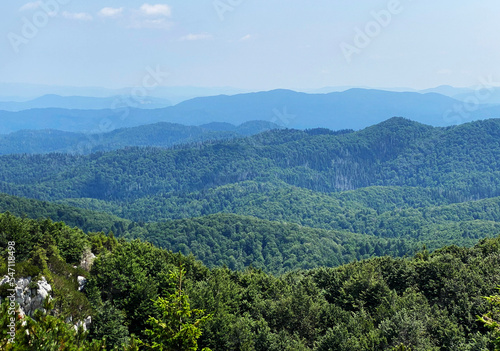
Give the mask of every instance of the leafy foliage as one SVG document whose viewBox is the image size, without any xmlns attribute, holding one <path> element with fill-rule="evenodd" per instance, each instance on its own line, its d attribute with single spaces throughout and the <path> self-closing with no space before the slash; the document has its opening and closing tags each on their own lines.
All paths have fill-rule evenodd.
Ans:
<svg viewBox="0 0 500 351">
<path fill-rule="evenodd" d="M 41 310 L 37 310 L 33 318 L 25 316 L 22 321 L 19 318 L 15 323 L 15 336 L 11 337 L 14 342 L 9 342 L 7 338 L 2 339 L 0 342 L 4 350 L 21 351 L 35 350 L 46 351 L 74 351 L 93 350 L 97 351 L 103 349 L 104 343 L 97 341 L 87 340 L 86 334 L 81 328 L 77 330 L 72 326 L 67 324 L 61 319 L 46 313 L 54 308 L 54 304 L 46 300 L 44 304 L 45 312 Z M 1 305 L 2 313 L 2 321 L 0 327 L 4 336 L 8 326 L 5 317 L 9 316 L 6 301 Z"/>
<path fill-rule="evenodd" d="M 490 311 L 478 319 L 487 327 L 493 331 L 495 338 L 495 346 L 496 346 L 495 350 L 500 350 L 500 320 L 499 322 L 500 316 L 500 295 L 493 295 L 485 298 L 490 303 L 491 307 Z"/>
<path fill-rule="evenodd" d="M 395 118 L 357 132 L 333 132 L 325 130 L 276 130 L 241 139 L 186 145 L 171 149 L 147 148 L 131 148 L 82 156 L 60 154 L 38 155 L 9 155 L 0 158 L 0 190 L 9 194 L 61 202 L 66 205 L 115 214 L 121 218 L 42 203 L 29 202 L 4 196 L 0 200 L 0 208 L 35 218 L 51 217 L 90 231 L 111 230 L 118 236 L 151 238 L 159 235 L 155 232 L 145 234 L 149 229 L 135 230 L 145 223 L 229 213 L 323 229 L 365 234 L 388 239 L 402 239 L 425 244 L 432 250 L 450 244 L 471 246 L 481 238 L 495 236 L 498 231 L 500 191 L 499 163 L 500 149 L 497 141 L 500 134 L 500 120 L 487 120 L 446 128 L 434 128 L 399 118 Z M 157 244 L 177 250 L 203 255 L 203 251 L 193 247 L 177 247 L 175 243 L 159 240 Z"/>
<path fill-rule="evenodd" d="M 182 281 L 185 271 L 181 264 L 180 269 L 170 272 L 170 279 L 173 281 L 179 281 L 177 293 L 171 294 L 166 298 L 160 297 L 153 304 L 160 310 L 161 318 L 150 317 L 147 322 L 153 329 L 146 329 L 145 333 L 151 339 L 151 343 L 139 342 L 148 349 L 164 351 L 196 351 L 198 348 L 197 339 L 199 339 L 202 333 L 200 327 L 200 325 L 206 322 L 211 316 L 203 316 L 203 311 L 197 309 L 191 310 L 188 298 L 182 291 Z M 211 351 L 207 347 L 203 351 Z"/>
<path fill-rule="evenodd" d="M 280 273 L 299 268 L 306 269 L 322 266 L 333 267 L 356 260 L 384 255 L 391 255 L 396 257 L 413 254 L 417 247 L 413 242 L 397 239 L 386 239 L 340 231 L 314 229 L 291 223 L 282 223 L 259 220 L 252 217 L 227 214 L 220 214 L 198 218 L 154 223 L 129 228 L 130 237 L 143 239 L 161 247 L 186 254 L 192 253 L 209 267 L 225 265 L 231 269 L 242 270 L 250 266 L 274 273 Z"/>
<path fill-rule="evenodd" d="M 491 296 L 490 302 L 496 303 L 495 289 L 500 283 L 500 219 L 499 120 L 482 121 L 449 128 L 433 128 L 397 118 L 358 132 L 278 130 L 243 139 L 183 146 L 170 149 L 132 148 L 83 156 L 57 154 L 43 155 L 13 155 L 0 157 L 0 190 L 9 194 L 0 197 L 0 208 L 37 219 L 19 218 L 9 213 L 0 214 L 0 274 L 7 271 L 7 242 L 16 241 L 16 276 L 46 277 L 53 286 L 54 308 L 48 315 L 38 314 L 27 325 L 39 335 L 46 329 L 46 339 L 27 334 L 30 343 L 50 349 L 59 338 L 75 345 L 103 345 L 108 349 L 166 348 L 182 340 L 184 349 L 209 348 L 215 350 L 406 350 L 418 351 L 451 350 L 493 350 L 498 336 L 496 307 L 491 308 L 482 296 Z M 89 314 L 93 319 L 89 334 L 74 333 L 65 320 L 80 320 Z M 78 291 L 77 275 L 87 278 L 84 291 Z M 40 200 L 16 199 L 13 195 L 29 196 Z M 68 221 L 74 228 L 46 218 Z M 185 267 L 174 277 L 171 272 L 180 266 Z M 59 204 L 43 202 L 39 199 L 63 202 Z"/>
<path fill-rule="evenodd" d="M 153 148 L 131 148 L 105 153 L 97 153 L 87 156 L 72 156 L 60 154 L 38 155 L 10 155 L 0 157 L 0 191 L 15 195 L 28 196 L 45 200 L 72 198 L 93 198 L 104 200 L 129 202 L 146 196 L 161 194 L 187 193 L 248 180 L 274 182 L 278 179 L 290 185 L 322 192 L 356 189 L 373 185 L 431 187 L 448 192 L 447 198 L 462 200 L 500 196 L 498 171 L 500 120 L 486 120 L 448 128 L 434 128 L 399 118 L 395 118 L 358 132 L 343 134 L 312 134 L 296 131 L 273 131 L 240 140 L 226 141 L 168 150 Z"/>
<path fill-rule="evenodd" d="M 167 348 L 170 341 L 180 336 L 174 331 L 187 331 L 181 339 L 187 343 L 186 348 L 196 350 L 194 339 L 200 348 L 242 350 L 411 350 L 416 351 L 439 350 L 493 350 L 496 335 L 477 321 L 477 316 L 487 315 L 490 306 L 482 296 L 492 296 L 500 281 L 500 238 L 483 240 L 472 248 L 446 247 L 431 253 L 424 249 L 411 258 L 380 257 L 351 263 L 334 268 L 321 267 L 310 270 L 296 270 L 275 277 L 255 268 L 238 271 L 222 268 L 207 269 L 192 257 L 174 253 L 137 240 L 132 241 L 116 240 L 112 235 L 94 234 L 87 235 L 58 223 L 17 218 L 11 215 L 2 215 L 1 231 L 10 242 L 15 235 L 20 240 L 18 268 L 28 262 L 40 272 L 49 272 L 54 283 L 55 303 L 45 309 L 51 313 L 38 312 L 33 319 L 26 319 L 25 330 L 18 320 L 19 345 L 50 350 L 57 344 L 70 350 L 91 349 L 95 344 L 101 347 L 134 350 L 143 348 L 147 345 Z M 56 283 L 61 278 L 69 279 L 70 268 L 64 265 L 68 249 L 63 239 L 73 235 L 81 238 L 84 247 L 91 247 L 97 256 L 87 277 L 84 293 L 91 308 L 86 311 L 94 322 L 89 334 L 79 332 L 64 322 L 66 318 L 61 294 L 77 296 L 77 287 Z M 42 234 L 42 228 L 52 229 L 53 242 Z M 44 254 L 32 249 L 43 244 Z M 172 274 L 180 264 L 185 270 Z M 0 331 L 5 336 L 5 318 Z M 205 318 L 199 313 L 200 309 L 206 311 Z M 138 346 L 137 336 L 144 341 Z"/>
</svg>

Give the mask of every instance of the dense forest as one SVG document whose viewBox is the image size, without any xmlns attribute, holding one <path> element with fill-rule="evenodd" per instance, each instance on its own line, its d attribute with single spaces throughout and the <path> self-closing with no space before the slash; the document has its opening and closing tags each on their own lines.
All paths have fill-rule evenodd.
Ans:
<svg viewBox="0 0 500 351">
<path fill-rule="evenodd" d="M 494 296 L 489 301 L 483 297 L 495 295 L 500 276 L 500 238 L 482 240 L 472 248 L 446 247 L 431 253 L 423 249 L 410 258 L 381 257 L 348 264 L 335 268 L 317 268 L 309 270 L 297 270 L 277 276 L 270 275 L 255 267 L 237 271 L 222 267 L 209 269 L 191 256 L 173 253 L 139 240 L 125 241 L 103 233 L 86 233 L 49 220 L 23 219 L 3 213 L 0 217 L 0 274 L 7 274 L 8 249 L 15 241 L 16 263 L 15 278 L 31 276 L 35 281 L 43 275 L 53 287 L 53 298 L 46 301 L 46 311 L 37 311 L 33 318 L 26 316 L 16 321 L 16 343 L 7 343 L 8 323 L 8 285 L 2 285 L 0 295 L 4 297 L 0 325 L 2 349 L 9 350 L 98 350 L 106 349 L 135 350 L 154 349 L 155 342 L 164 345 L 164 350 L 194 350 L 208 348 L 215 350 L 438 350 L 493 350 L 499 331 L 488 327 L 498 316 Z M 92 316 L 92 324 L 88 331 L 74 328 L 64 322 L 81 320 Z M 90 267 L 82 261 L 91 253 L 97 256 Z M 82 292 L 76 276 L 84 276 L 87 280 Z M 168 317 L 173 313 L 182 319 Z"/>
<path fill-rule="evenodd" d="M 161 247 L 195 255 L 208 265 L 226 265 L 232 267 L 265 266 L 265 240 L 272 242 L 283 257 L 279 267 L 267 268 L 272 272 L 323 265 L 341 264 L 351 260 L 387 254 L 398 256 L 412 255 L 415 249 L 425 244 L 431 251 L 447 245 L 473 246 L 480 238 L 497 236 L 499 232 L 500 170 L 500 119 L 473 122 L 453 127 L 435 128 L 400 118 L 393 118 L 385 122 L 359 131 L 304 130 L 278 129 L 243 138 L 182 145 L 171 148 L 132 147 L 109 152 L 98 152 L 86 156 L 56 153 L 50 154 L 14 154 L 0 157 L 0 191 L 11 196 L 0 197 L 0 209 L 22 216 L 60 220 L 86 231 L 112 231 L 115 235 L 152 241 Z M 351 248 L 336 253 L 349 259 L 330 258 L 315 238 L 329 238 L 339 245 L 348 232 L 356 235 L 348 236 Z M 19 203 L 12 195 L 47 201 L 52 203 Z M 210 255 L 215 244 L 231 255 Z M 311 256 L 305 246 L 314 241 Z M 212 129 L 225 129 L 222 125 L 211 125 Z M 249 243 L 239 243 L 242 235 Z M 253 224 L 237 226 L 238 221 Z M 257 227 L 261 236 L 253 236 Z M 176 237 L 179 230 L 183 238 Z"/>
<path fill-rule="evenodd" d="M 405 350 L 493 350 L 498 333 L 497 288 L 500 284 L 500 119 L 479 121 L 452 127 L 435 128 L 398 117 L 360 131 L 316 129 L 306 130 L 278 129 L 244 137 L 244 129 L 235 137 L 176 145 L 162 144 L 161 132 L 144 147 L 137 147 L 143 129 L 115 131 L 116 139 L 102 149 L 125 148 L 82 155 L 66 153 L 0 155 L 0 276 L 8 273 L 9 243 L 15 242 L 16 278 L 33 277 L 29 287 L 37 292 L 36 282 L 43 277 L 54 287 L 45 309 L 16 323 L 19 343 L 12 350 L 50 350 L 55 340 L 64 340 L 64 350 L 151 349 L 161 344 L 173 350 Z M 77 330 L 71 325 L 91 316 L 89 331 Z M 228 126 L 214 123 L 210 130 L 226 133 Z M 8 319 L 2 318 L 0 331 L 5 337 Z M 0 287 L 0 296 L 9 296 L 6 283 Z M 86 278 L 84 289 L 76 277 Z M 171 316 L 182 314 L 181 323 Z"/>
<path fill-rule="evenodd" d="M 252 266 L 275 274 L 299 268 L 310 268 L 324 266 L 331 267 L 357 260 L 384 255 L 391 255 L 397 257 L 413 254 L 419 247 L 416 241 L 397 238 L 380 238 L 370 235 L 352 233 L 344 230 L 328 230 L 305 227 L 297 224 L 263 220 L 254 217 L 228 214 L 220 214 L 188 219 L 149 223 L 132 222 L 109 214 L 62 205 L 4 195 L 0 195 L 0 211 L 7 211 L 15 215 L 41 219 L 50 218 L 61 221 L 85 231 L 97 231 L 112 232 L 118 236 L 130 239 L 140 238 L 161 247 L 185 254 L 193 254 L 209 267 L 224 266 L 239 270 Z M 492 232 L 484 235 L 491 236 Z"/>
<path fill-rule="evenodd" d="M 253 135 L 272 129 L 279 129 L 280 127 L 274 123 L 262 121 L 250 121 L 237 126 L 227 123 L 211 123 L 200 126 L 188 126 L 163 122 L 135 127 L 118 129 L 104 133 L 79 133 L 47 129 L 41 130 L 22 130 L 8 134 L 0 135 L 0 155 L 8 154 L 33 153 L 41 154 L 46 153 L 54 153 L 89 154 L 93 152 L 114 150 L 132 146 L 141 146 L 170 147 L 176 145 L 191 143 L 197 143 L 209 140 L 224 140 Z"/>
<path fill-rule="evenodd" d="M 281 216 L 273 217 L 274 212 L 268 207 L 245 207 L 253 216 L 220 212 L 203 216 L 153 222 L 135 222 L 106 213 L 6 195 L 0 195 L 0 211 L 8 211 L 15 215 L 37 219 L 50 218 L 87 231 L 113 232 L 117 236 L 132 239 L 138 238 L 151 242 L 160 247 L 186 254 L 192 253 L 206 265 L 212 267 L 225 265 L 238 270 L 251 266 L 260 268 L 267 272 L 280 273 L 298 268 L 331 267 L 357 260 L 386 255 L 401 257 L 411 255 L 425 244 L 430 251 L 451 244 L 471 246 L 482 238 L 497 236 L 500 232 L 499 198 L 495 198 L 456 204 L 418 208 L 399 208 L 394 194 L 398 194 L 398 189 L 362 189 L 360 193 L 353 192 L 341 193 L 349 211 L 341 212 L 335 216 L 305 205 L 319 203 L 306 197 L 300 202 L 304 207 L 301 211 L 313 214 L 306 221 L 293 215 L 294 207 L 283 198 L 283 203 L 279 206 Z M 390 205 L 387 201 L 382 206 L 386 210 L 379 213 L 373 208 L 366 207 L 366 195 L 376 198 L 375 193 L 384 198 L 388 198 L 388 190 L 394 202 Z M 289 212 L 285 211 L 287 203 Z M 395 205 L 396 209 L 388 210 Z"/>
<path fill-rule="evenodd" d="M 129 202 L 148 196 L 163 194 L 165 196 L 200 191 L 248 180 L 273 183 L 280 181 L 289 185 L 324 193 L 357 189 L 370 186 L 405 186 L 431 188 L 444 192 L 449 200 L 457 202 L 496 196 L 500 196 L 498 171 L 500 120 L 487 120 L 446 128 L 434 128 L 399 118 L 395 118 L 358 132 L 334 133 L 314 131 L 277 130 L 242 139 L 210 142 L 170 149 L 154 148 L 128 148 L 116 151 L 80 156 L 61 154 L 37 155 L 9 155 L 0 157 L 0 191 L 10 194 L 48 200 L 59 200 L 69 198 L 91 198 L 114 202 Z"/>
</svg>

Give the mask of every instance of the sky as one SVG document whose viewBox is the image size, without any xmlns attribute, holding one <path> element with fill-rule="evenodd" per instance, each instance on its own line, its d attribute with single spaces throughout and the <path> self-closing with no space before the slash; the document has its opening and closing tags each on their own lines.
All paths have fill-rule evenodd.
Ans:
<svg viewBox="0 0 500 351">
<path fill-rule="evenodd" d="M 280 88 L 301 90 L 335 86 L 431 88 L 440 85 L 477 86 L 485 79 L 500 81 L 500 2 L 496 0 L 469 1 L 461 0 L 355 0 L 208 0 L 147 2 L 130 0 L 56 0 L 26 1 L 10 0 L 0 3 L 0 83 L 24 83 L 69 86 L 88 86 L 112 88 L 135 86 L 157 86 L 231 87 L 252 90 L 268 90 Z"/>
</svg>

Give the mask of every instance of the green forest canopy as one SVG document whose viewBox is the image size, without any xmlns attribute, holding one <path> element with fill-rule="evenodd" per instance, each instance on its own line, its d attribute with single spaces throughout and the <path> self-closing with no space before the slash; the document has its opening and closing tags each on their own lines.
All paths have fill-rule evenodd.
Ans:
<svg viewBox="0 0 500 351">
<path fill-rule="evenodd" d="M 179 282 L 169 278 L 180 264 L 187 270 L 182 283 L 182 292 L 189 300 L 188 309 L 200 309 L 207 318 L 199 327 L 198 349 L 208 347 L 215 350 L 390 350 L 403 346 L 412 350 L 493 350 L 494 332 L 478 321 L 478 316 L 485 315 L 490 308 L 484 296 L 494 295 L 500 280 L 500 238 L 485 239 L 472 248 L 446 247 L 431 254 L 424 250 L 409 258 L 380 257 L 331 268 L 293 271 L 279 276 L 270 275 L 253 267 L 239 272 L 224 268 L 208 269 L 192 257 L 170 252 L 138 240 L 126 241 L 99 233 L 88 233 L 46 220 L 23 219 L 7 214 L 0 214 L 0 273 L 6 273 L 6 243 L 15 240 L 18 259 L 16 276 L 46 277 L 54 288 L 53 315 L 48 316 L 38 313 L 33 321 L 29 320 L 30 331 L 37 330 L 38 334 L 26 334 L 25 327 L 18 323 L 19 342 L 13 350 L 26 350 L 32 345 L 47 345 L 54 341 L 63 350 L 85 350 L 101 348 L 104 338 L 108 349 L 123 344 L 128 350 L 136 350 L 142 342 L 149 343 L 156 337 L 143 331 L 150 328 L 149 317 L 162 318 L 162 312 L 154 306 L 159 297 L 172 297 L 178 290 Z M 91 314 L 93 323 L 88 333 L 81 334 L 63 322 L 70 316 L 76 321 Z M 89 272 L 80 267 L 80 257 L 88 248 L 98 256 Z M 78 291 L 77 275 L 84 275 L 88 280 L 83 293 Z M 6 321 L 4 317 L 0 321 L 0 332 L 5 333 Z M 51 328 L 57 324 L 60 333 L 53 333 Z"/>
</svg>

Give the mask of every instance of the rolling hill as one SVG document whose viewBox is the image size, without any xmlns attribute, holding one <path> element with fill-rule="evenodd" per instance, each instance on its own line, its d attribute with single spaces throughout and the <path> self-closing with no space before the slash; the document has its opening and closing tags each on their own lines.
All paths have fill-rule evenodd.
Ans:
<svg viewBox="0 0 500 351">
<path fill-rule="evenodd" d="M 323 94 L 312 94 L 300 93 L 288 90 L 276 90 L 265 92 L 241 94 L 229 96 L 225 95 L 195 98 L 167 108 L 146 110 L 120 104 L 115 109 L 95 110 L 35 109 L 16 112 L 0 111 L 0 133 L 4 134 L 24 129 L 53 129 L 75 132 L 108 132 L 115 129 L 131 127 L 159 122 L 165 122 L 189 125 L 202 125 L 209 121 L 236 125 L 255 120 L 262 120 L 274 123 L 287 128 L 303 129 L 320 127 L 334 130 L 349 129 L 358 130 L 383 121 L 395 116 L 403 116 L 418 122 L 434 126 L 448 126 L 479 119 L 494 118 L 500 116 L 500 107 L 496 105 L 477 105 L 472 111 L 456 112 L 464 109 L 464 102 L 435 93 L 396 92 L 362 89 L 351 89 L 346 91 Z"/>
<path fill-rule="evenodd" d="M 165 247 L 197 253 L 195 239 L 189 239 L 185 247 L 175 245 L 150 223 L 180 221 L 223 215 L 246 216 L 274 223 L 293 223 L 304 228 L 341 231 L 412 243 L 426 243 L 431 250 L 447 244 L 471 245 L 481 238 L 495 235 L 499 232 L 500 152 L 500 119 L 480 121 L 452 127 L 432 127 L 401 118 L 394 118 L 357 132 L 349 131 L 334 132 L 324 129 L 305 130 L 278 129 L 243 138 L 179 146 L 171 149 L 155 148 L 129 148 L 86 155 L 53 154 L 43 155 L 9 155 L 0 157 L 0 191 L 8 194 L 57 202 L 63 205 L 108 213 L 138 223 L 138 229 L 121 227 L 119 234 L 147 239 Z M 224 124 L 211 124 L 220 131 L 231 127 Z M 198 235 L 194 228 L 188 235 Z"/>
<path fill-rule="evenodd" d="M 58 152 L 63 153 L 86 154 L 99 151 L 108 151 L 132 146 L 143 147 L 149 146 L 164 147 L 171 147 L 175 145 L 190 143 L 197 143 L 209 140 L 220 140 L 252 135 L 268 130 L 282 128 L 277 125 L 269 122 L 259 121 L 250 121 L 237 126 L 226 123 L 222 124 L 212 123 L 197 127 L 163 122 L 135 127 L 117 129 L 107 133 L 90 134 L 67 132 L 56 130 L 24 130 L 0 136 L 0 155 L 20 153 L 37 154 Z"/>
<path fill-rule="evenodd" d="M 248 180 L 273 182 L 282 181 L 289 185 L 322 192 L 343 191 L 372 186 L 394 186 L 431 187 L 447 192 L 448 196 L 463 201 L 489 197 L 500 196 L 499 158 L 500 120 L 480 121 L 449 128 L 435 128 L 400 118 L 395 118 L 354 133 L 329 134 L 319 131 L 276 130 L 241 139 L 214 142 L 169 150 L 157 148 L 131 148 L 82 156 L 57 154 L 41 155 L 9 155 L 0 157 L 0 190 L 7 193 L 49 200 L 86 197 L 105 200 L 130 202 L 143 197 L 158 194 L 188 193 Z"/>
</svg>

